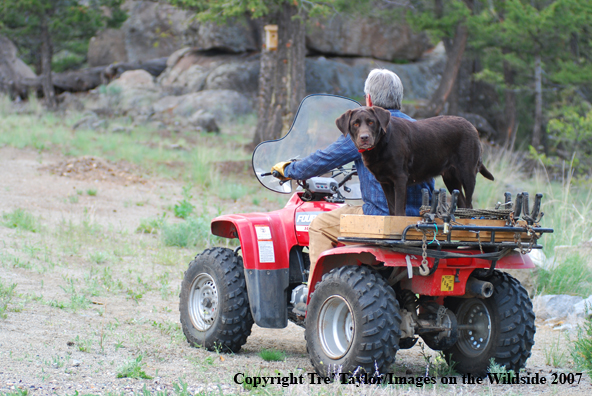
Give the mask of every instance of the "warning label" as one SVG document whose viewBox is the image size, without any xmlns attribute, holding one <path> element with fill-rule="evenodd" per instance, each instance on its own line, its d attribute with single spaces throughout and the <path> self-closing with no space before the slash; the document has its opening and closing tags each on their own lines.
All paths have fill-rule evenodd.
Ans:
<svg viewBox="0 0 592 396">
<path fill-rule="evenodd" d="M 441 291 L 453 291 L 454 287 L 454 275 L 444 275 L 442 276 L 441 285 Z"/>
</svg>

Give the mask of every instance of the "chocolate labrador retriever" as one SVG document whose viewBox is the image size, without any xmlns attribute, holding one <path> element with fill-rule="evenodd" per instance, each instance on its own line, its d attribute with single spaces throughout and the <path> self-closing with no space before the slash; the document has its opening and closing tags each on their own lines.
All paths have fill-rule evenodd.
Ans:
<svg viewBox="0 0 592 396">
<path fill-rule="evenodd" d="M 440 116 L 414 122 L 391 116 L 390 111 L 374 106 L 349 110 L 336 120 L 337 127 L 345 136 L 349 133 L 358 150 L 362 153 L 363 162 L 381 184 L 387 199 L 390 215 L 405 216 L 405 211 L 407 186 L 441 175 L 447 188 L 451 192 L 455 189 L 459 190 L 458 207 L 472 208 L 472 198 L 475 186 L 477 173 L 481 173 L 487 179 L 494 180 L 493 176 L 482 163 L 482 149 L 478 133 L 472 124 L 463 118 L 454 116 Z"/>
</svg>

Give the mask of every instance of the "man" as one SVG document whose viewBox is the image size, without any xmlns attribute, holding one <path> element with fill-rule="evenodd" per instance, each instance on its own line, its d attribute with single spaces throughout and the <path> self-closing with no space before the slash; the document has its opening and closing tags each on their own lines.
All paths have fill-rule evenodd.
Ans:
<svg viewBox="0 0 592 396">
<path fill-rule="evenodd" d="M 338 209 L 318 215 L 311 223 L 309 229 L 309 254 L 311 265 L 309 274 L 312 274 L 319 256 L 323 252 L 336 246 L 340 233 L 340 219 L 342 214 L 389 215 L 388 205 L 384 193 L 380 184 L 364 165 L 361 155 L 349 136 L 343 136 L 323 150 L 319 150 L 307 157 L 297 162 L 282 162 L 273 166 L 272 171 L 277 171 L 282 175 L 281 179 L 297 179 L 301 180 L 316 176 L 354 161 L 358 174 L 364 204 L 360 206 L 346 205 Z M 412 121 L 416 121 L 400 111 L 403 94 L 403 86 L 398 76 L 390 70 L 382 69 L 373 69 L 366 80 L 364 89 L 366 106 L 378 106 L 389 110 L 392 116 L 406 119 Z M 419 209 L 421 205 L 423 188 L 427 188 L 431 197 L 434 187 L 434 179 L 429 181 L 407 187 L 406 216 L 419 216 Z"/>
</svg>

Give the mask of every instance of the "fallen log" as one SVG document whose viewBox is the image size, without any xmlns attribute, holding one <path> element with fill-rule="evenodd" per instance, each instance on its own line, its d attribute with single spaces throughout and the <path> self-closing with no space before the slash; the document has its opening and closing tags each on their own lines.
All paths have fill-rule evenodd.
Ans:
<svg viewBox="0 0 592 396">
<path fill-rule="evenodd" d="M 130 70 L 145 70 L 156 78 L 159 75 L 165 70 L 167 57 L 142 62 L 132 63 L 116 63 L 106 66 L 102 66 L 61 73 L 52 73 L 52 82 L 57 92 L 81 92 L 91 90 L 103 84 L 107 84 L 111 81 L 117 78 L 124 72 Z M 24 87 L 30 91 L 42 92 L 42 77 L 38 76 L 34 78 L 25 78 L 15 84 L 21 87 Z"/>
</svg>

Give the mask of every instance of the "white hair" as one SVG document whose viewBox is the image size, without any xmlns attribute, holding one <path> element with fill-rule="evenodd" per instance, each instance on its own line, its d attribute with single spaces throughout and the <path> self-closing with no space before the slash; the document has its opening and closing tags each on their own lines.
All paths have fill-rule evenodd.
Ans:
<svg viewBox="0 0 592 396">
<path fill-rule="evenodd" d="M 392 71 L 385 69 L 374 69 L 369 74 L 365 82 L 364 91 L 366 95 L 370 95 L 373 105 L 385 108 L 386 109 L 395 109 L 400 110 L 403 96 L 403 86 L 399 77 Z"/>
</svg>

